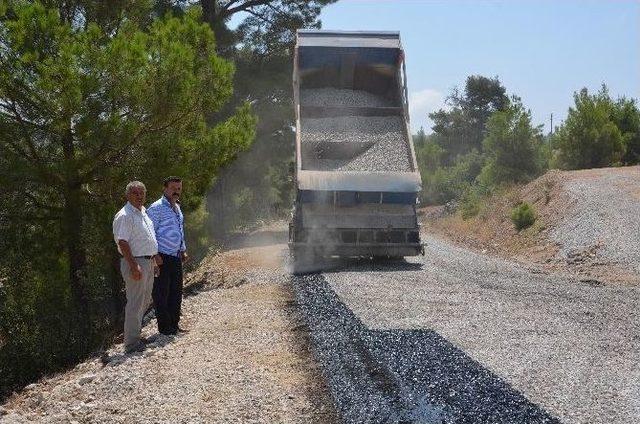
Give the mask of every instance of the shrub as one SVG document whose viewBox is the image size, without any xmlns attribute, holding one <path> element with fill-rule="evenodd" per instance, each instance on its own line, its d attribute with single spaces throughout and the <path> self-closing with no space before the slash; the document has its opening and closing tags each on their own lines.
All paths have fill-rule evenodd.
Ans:
<svg viewBox="0 0 640 424">
<path fill-rule="evenodd" d="M 466 191 L 462 197 L 461 201 L 460 208 L 461 215 L 464 220 L 477 216 L 479 214 L 481 207 L 481 203 L 482 197 L 478 189 L 473 188 Z"/>
<path fill-rule="evenodd" d="M 517 231 L 530 227 L 536 220 L 535 212 L 533 208 L 530 204 L 526 202 L 522 202 L 512 210 L 511 215 L 511 219 Z"/>
<path fill-rule="evenodd" d="M 625 153 L 625 141 L 629 142 L 633 136 L 631 132 L 626 140 L 612 117 L 617 107 L 610 97 L 607 89 L 604 85 L 597 94 L 590 95 L 585 87 L 574 95 L 575 106 L 569 109 L 567 119 L 557 130 L 554 136 L 554 145 L 558 151 L 555 164 L 566 169 L 578 169 L 604 167 L 611 166 L 620 161 Z"/>
<path fill-rule="evenodd" d="M 503 111 L 496 111 L 489 119 L 486 126 L 487 131 L 483 143 L 483 151 L 486 157 L 486 162 L 478 178 L 480 182 L 489 187 L 494 187 L 504 184 L 528 181 L 538 175 L 543 164 L 542 139 L 540 127 L 534 127 L 531 122 L 531 112 L 525 109 L 519 98 L 514 96 L 511 105 Z"/>
<path fill-rule="evenodd" d="M 470 189 L 474 182 L 482 167 L 482 155 L 474 150 L 466 155 L 458 156 L 455 165 L 438 168 L 431 172 L 422 170 L 423 186 L 423 190 L 421 194 L 421 202 L 425 204 L 444 204 L 450 201 L 459 199 Z"/>
</svg>

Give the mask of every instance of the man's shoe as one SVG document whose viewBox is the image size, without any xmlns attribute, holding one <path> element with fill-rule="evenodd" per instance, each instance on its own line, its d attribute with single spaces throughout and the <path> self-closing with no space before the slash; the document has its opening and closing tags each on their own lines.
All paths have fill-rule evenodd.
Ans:
<svg viewBox="0 0 640 424">
<path fill-rule="evenodd" d="M 129 346 L 125 347 L 125 353 L 129 354 L 131 353 L 140 352 L 144 351 L 146 347 L 144 343 L 140 340 L 135 344 L 131 346 Z"/>
<path fill-rule="evenodd" d="M 176 330 L 177 333 L 181 333 L 185 334 L 190 332 L 190 330 L 182 328 L 179 325 Z"/>
</svg>

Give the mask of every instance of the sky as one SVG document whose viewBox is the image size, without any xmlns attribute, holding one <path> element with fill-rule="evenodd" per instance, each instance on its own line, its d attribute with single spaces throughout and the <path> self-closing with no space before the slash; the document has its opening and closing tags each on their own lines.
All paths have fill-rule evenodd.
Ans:
<svg viewBox="0 0 640 424">
<path fill-rule="evenodd" d="M 568 108 L 573 104 L 573 93 L 584 87 L 596 92 L 604 82 L 613 98 L 624 96 L 640 99 L 640 0 L 605 0 L 471 1 L 381 0 L 341 0 L 323 9 L 320 18 L 324 30 L 373 30 L 400 31 L 406 57 L 411 123 L 414 133 L 422 126 L 429 133 L 432 124 L 427 115 L 444 106 L 444 101 L 454 87 L 463 88 L 467 76 L 476 74 L 499 78 L 509 93 L 520 96 L 525 106 L 531 110 L 534 124 L 544 124 L 544 133 L 548 132 L 550 116 L 553 112 L 554 127 L 566 118 Z"/>
</svg>

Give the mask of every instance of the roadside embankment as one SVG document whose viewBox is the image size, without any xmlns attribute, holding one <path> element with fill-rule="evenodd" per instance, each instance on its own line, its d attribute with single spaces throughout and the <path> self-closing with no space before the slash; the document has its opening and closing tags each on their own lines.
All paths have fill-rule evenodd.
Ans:
<svg viewBox="0 0 640 424">
<path fill-rule="evenodd" d="M 422 209 L 423 224 L 427 232 L 436 233 L 463 245 L 470 246 L 480 251 L 492 253 L 537 265 L 544 270 L 563 271 L 596 281 L 640 282 L 640 226 L 637 217 L 640 210 L 640 166 L 619 168 L 608 168 L 572 171 L 551 171 L 526 185 L 502 190 L 481 201 L 479 212 L 475 217 L 465 220 L 458 214 L 447 214 L 444 207 L 431 207 Z M 533 206 L 537 218 L 533 225 L 519 232 L 514 227 L 510 219 L 511 210 L 521 202 L 526 202 Z"/>
<path fill-rule="evenodd" d="M 0 421 L 4 423 L 23 422 L 71 423 L 126 422 L 147 423 L 164 422 L 200 423 L 217 422 L 292 423 L 313 422 L 326 423 L 335 422 L 335 414 L 326 387 L 310 352 L 308 332 L 296 309 L 290 279 L 282 267 L 283 245 L 266 245 L 239 249 L 208 256 L 187 279 L 189 286 L 183 305 L 183 322 L 190 332 L 174 337 L 157 335 L 155 319 L 148 320 L 142 333 L 151 340 L 143 353 L 123 355 L 121 345 L 115 345 L 99 357 L 83 362 L 70 371 L 42 379 L 10 397 L 0 408 Z"/>
</svg>

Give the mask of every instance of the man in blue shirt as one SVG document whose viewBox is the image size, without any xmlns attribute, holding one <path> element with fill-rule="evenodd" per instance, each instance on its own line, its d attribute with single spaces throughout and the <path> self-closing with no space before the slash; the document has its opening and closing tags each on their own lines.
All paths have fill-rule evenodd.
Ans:
<svg viewBox="0 0 640 424">
<path fill-rule="evenodd" d="M 152 295 L 154 303 L 159 333 L 167 335 L 173 335 L 179 332 L 185 332 L 179 325 L 183 286 L 183 263 L 188 260 L 184 235 L 184 218 L 179 205 L 179 201 L 182 190 L 182 180 L 178 177 L 169 177 L 164 180 L 163 196 L 152 204 L 147 210 L 148 215 L 153 223 L 158 244 L 158 255 L 156 261 L 159 267 L 159 275 L 155 278 Z"/>
</svg>

